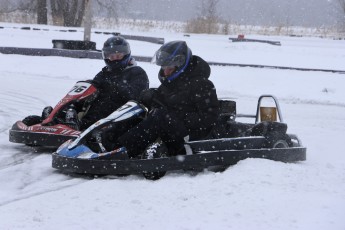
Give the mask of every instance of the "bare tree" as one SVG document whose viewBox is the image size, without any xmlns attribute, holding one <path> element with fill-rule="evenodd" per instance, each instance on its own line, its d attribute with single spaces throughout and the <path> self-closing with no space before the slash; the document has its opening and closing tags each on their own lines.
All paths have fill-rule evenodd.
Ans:
<svg viewBox="0 0 345 230">
<path fill-rule="evenodd" d="M 218 26 L 219 18 L 217 15 L 217 6 L 219 2 L 219 0 L 208 0 L 204 1 L 204 0 L 202 1 L 203 5 L 202 12 L 206 19 L 208 23 L 207 24 L 207 31 L 211 32 L 210 33 L 216 29 L 218 32 Z"/>
<path fill-rule="evenodd" d="M 6 1 L 2 3 L 1 2 L 0 13 L 9 13 L 17 11 L 33 12 L 36 8 L 36 0 L 21 0 L 19 1 L 14 2 L 10 1 Z"/>
<path fill-rule="evenodd" d="M 37 23 L 40 24 L 46 24 L 48 23 L 47 10 L 47 0 L 37 0 Z"/>
<path fill-rule="evenodd" d="M 116 24 L 117 22 L 118 24 L 118 19 L 119 13 L 120 11 L 123 15 L 124 14 L 129 11 L 128 10 L 132 0 L 95 0 L 95 4 L 93 5 L 93 9 L 96 15 L 100 15 L 105 18 L 114 20 Z"/>
<path fill-rule="evenodd" d="M 68 27 L 80 27 L 82 23 L 83 17 L 85 12 L 86 0 L 51 0 L 51 5 L 53 24 L 56 25 L 60 25 Z"/>
<path fill-rule="evenodd" d="M 204 15 L 205 18 L 212 19 L 218 19 L 217 12 L 217 6 L 219 2 L 219 0 L 202 0 L 201 14 Z"/>
<path fill-rule="evenodd" d="M 345 0 L 338 0 L 339 5 L 343 14 L 342 27 L 343 25 L 343 31 L 345 31 Z"/>
<path fill-rule="evenodd" d="M 58 25 L 62 26 L 64 24 L 63 13 L 63 1 L 56 0 L 52 0 L 50 1 L 51 5 L 51 10 L 53 25 Z"/>
<path fill-rule="evenodd" d="M 338 0 L 340 6 L 345 16 L 345 0 Z"/>
<path fill-rule="evenodd" d="M 7 22 L 31 23 L 35 23 L 36 17 L 36 0 L 18 0 L 10 1 L 6 0 L 8 1 L 1 1 L 0 6 L 0 20 L 9 21 Z"/>
<path fill-rule="evenodd" d="M 185 32 L 198 33 L 218 33 L 219 29 L 219 25 L 220 19 L 217 14 L 217 6 L 219 2 L 219 0 L 202 0 L 201 5 L 200 11 L 200 15 L 198 17 L 187 22 L 185 30 L 187 31 Z"/>
</svg>

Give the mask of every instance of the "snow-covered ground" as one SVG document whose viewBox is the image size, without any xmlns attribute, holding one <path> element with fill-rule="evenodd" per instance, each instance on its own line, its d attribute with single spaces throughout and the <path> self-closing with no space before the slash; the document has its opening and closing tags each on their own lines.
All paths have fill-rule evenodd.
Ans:
<svg viewBox="0 0 345 230">
<path fill-rule="evenodd" d="M 72 177 L 60 173 L 51 167 L 51 156 L 48 150 L 36 149 L 8 142 L 9 130 L 14 122 L 32 114 L 40 114 L 43 107 L 56 104 L 77 81 L 92 78 L 103 66 L 103 60 L 76 59 L 57 57 L 38 57 L 0 54 L 0 229 L 193 229 L 295 229 L 344 230 L 345 186 L 345 75 L 322 72 L 307 72 L 286 70 L 212 66 L 212 80 L 216 86 L 219 97 L 231 98 L 237 101 L 238 113 L 255 113 L 257 97 L 263 94 L 273 94 L 278 98 L 289 133 L 296 133 L 307 148 L 307 161 L 293 164 L 289 164 L 260 159 L 246 159 L 220 173 L 204 172 L 198 174 L 175 172 L 169 173 L 159 181 L 148 181 L 140 176 L 94 178 Z M 122 33 L 164 37 L 166 41 L 175 40 L 186 40 L 194 53 L 209 61 L 345 70 L 345 42 L 316 38 L 271 37 L 252 36 L 247 37 L 282 41 L 282 47 L 259 43 L 231 43 L 226 35 L 193 35 L 187 37 L 162 31 L 149 33 L 130 31 L 123 28 Z M 69 33 L 56 31 L 52 26 L 49 31 L 40 31 L 13 29 L 14 24 L 0 24 L 5 29 L 0 29 L 0 46 L 52 48 L 51 39 L 82 40 L 82 32 Z M 160 45 L 129 40 L 134 55 L 152 56 Z M 152 87 L 158 86 L 158 67 L 149 63 L 138 63 L 147 71 Z M 97 42 L 98 50 L 110 35 L 92 34 L 92 40 Z"/>
</svg>

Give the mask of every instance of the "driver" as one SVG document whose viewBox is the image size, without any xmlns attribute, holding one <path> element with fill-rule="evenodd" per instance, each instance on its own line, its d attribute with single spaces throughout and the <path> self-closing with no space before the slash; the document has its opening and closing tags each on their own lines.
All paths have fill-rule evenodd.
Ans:
<svg viewBox="0 0 345 230">
<path fill-rule="evenodd" d="M 102 51 L 102 55 L 106 66 L 92 79 L 99 91 L 99 95 L 95 100 L 86 114 L 80 122 L 80 128 L 81 130 L 85 129 L 97 121 L 109 115 L 118 108 L 130 100 L 138 100 L 141 92 L 149 87 L 149 81 L 146 72 L 136 64 L 135 60 L 131 56 L 130 44 L 121 36 L 114 36 L 105 41 Z"/>
<path fill-rule="evenodd" d="M 210 68 L 207 62 L 197 56 L 193 55 L 185 41 L 173 41 L 165 44 L 156 52 L 152 61 L 161 67 L 158 75 L 161 85 L 156 89 L 151 89 L 143 91 L 140 97 L 141 102 L 148 107 L 150 111 L 144 120 L 124 134 L 120 136 L 112 147 L 121 159 L 123 156 L 134 157 L 139 154 L 150 144 L 154 142 L 159 138 L 165 143 L 168 148 L 169 154 L 174 155 L 178 155 L 185 154 L 184 146 L 184 142 L 189 139 L 195 140 L 204 138 L 209 134 L 217 119 L 219 111 L 219 106 L 215 87 L 209 79 L 210 75 Z"/>
<path fill-rule="evenodd" d="M 147 74 L 141 67 L 137 66 L 136 62 L 131 55 L 131 51 L 129 43 L 122 36 L 113 36 L 106 40 L 103 46 L 102 51 L 103 59 L 106 65 L 91 81 L 98 90 L 98 95 L 95 100 L 93 100 L 85 116 L 79 119 L 77 115 L 80 109 L 77 105 L 72 106 L 68 109 L 64 118 L 66 124 L 77 130 L 84 130 L 97 121 L 109 115 L 123 104 L 130 100 L 137 100 L 139 97 L 141 92 L 149 87 L 149 82 Z M 31 125 L 41 123 L 44 119 L 48 117 L 53 108 L 49 106 L 43 109 L 42 116 L 29 116 L 22 121 L 26 124 Z"/>
</svg>

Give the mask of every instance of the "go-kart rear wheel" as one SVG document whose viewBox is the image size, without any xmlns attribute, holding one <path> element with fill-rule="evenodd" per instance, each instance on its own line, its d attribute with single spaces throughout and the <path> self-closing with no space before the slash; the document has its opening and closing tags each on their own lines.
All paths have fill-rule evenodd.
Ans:
<svg viewBox="0 0 345 230">
<path fill-rule="evenodd" d="M 168 154 L 168 150 L 165 144 L 160 141 L 158 141 L 148 146 L 142 155 L 142 159 L 153 159 L 157 158 L 166 157 Z M 157 180 L 163 177 L 166 173 L 166 171 L 159 171 L 159 164 L 157 167 L 157 171 L 149 172 L 143 172 L 143 175 L 146 179 L 151 180 Z"/>
<path fill-rule="evenodd" d="M 274 132 L 269 132 L 265 137 L 266 139 L 264 148 L 288 148 L 293 146 L 293 144 L 290 137 L 286 133 Z"/>
</svg>

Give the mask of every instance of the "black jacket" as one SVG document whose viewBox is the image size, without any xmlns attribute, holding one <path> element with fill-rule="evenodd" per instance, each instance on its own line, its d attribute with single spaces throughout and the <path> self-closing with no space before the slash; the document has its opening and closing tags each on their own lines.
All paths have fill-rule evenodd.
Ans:
<svg viewBox="0 0 345 230">
<path fill-rule="evenodd" d="M 91 107 L 81 121 L 81 129 L 85 129 L 100 119 L 105 117 L 109 115 L 118 108 L 130 100 L 138 100 L 141 92 L 149 87 L 149 81 L 146 73 L 141 67 L 137 66 L 133 59 L 128 66 L 123 70 L 114 72 L 105 67 L 96 75 L 93 81 L 98 89 L 99 93 L 96 99 L 92 103 Z"/>
<path fill-rule="evenodd" d="M 158 87 L 156 94 L 157 100 L 161 101 L 166 107 L 168 111 L 174 113 L 179 119 L 183 121 L 186 127 L 189 131 L 190 139 L 197 139 L 205 137 L 210 131 L 215 124 L 219 113 L 219 105 L 215 87 L 209 79 L 211 70 L 207 62 L 206 62 L 201 58 L 194 55 L 186 69 L 183 73 L 171 82 L 165 81 Z"/>
</svg>

